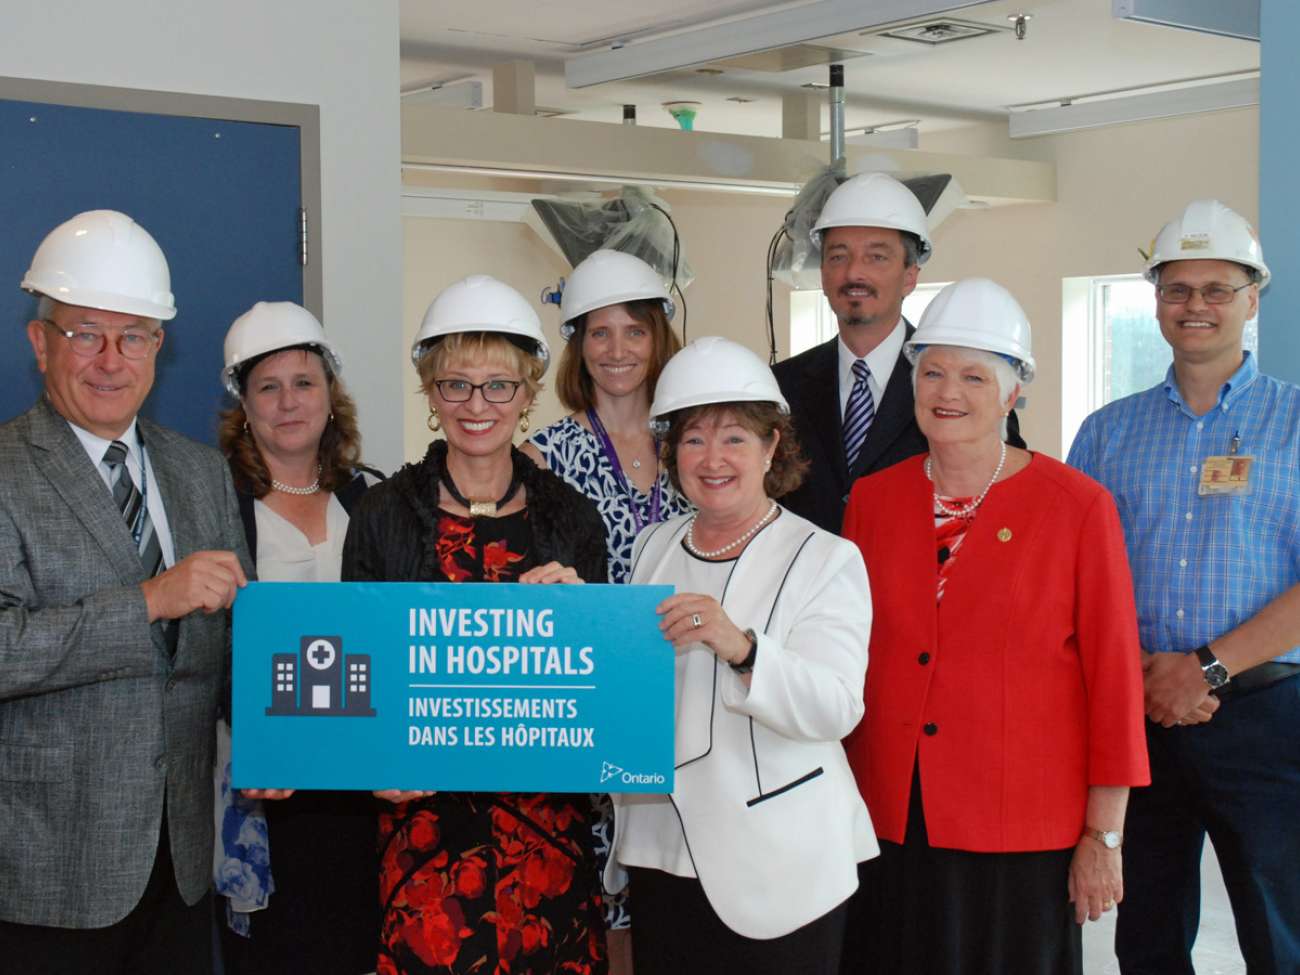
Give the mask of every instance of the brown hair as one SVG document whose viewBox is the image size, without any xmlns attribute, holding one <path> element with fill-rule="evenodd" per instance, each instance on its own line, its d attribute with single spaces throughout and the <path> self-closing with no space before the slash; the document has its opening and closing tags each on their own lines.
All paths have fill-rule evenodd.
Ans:
<svg viewBox="0 0 1300 975">
<path fill-rule="evenodd" d="M 441 372 L 456 364 L 475 364 L 482 363 L 499 364 L 515 372 L 521 376 L 530 397 L 534 399 L 542 387 L 541 377 L 545 369 L 544 361 L 512 341 L 508 334 L 495 332 L 464 332 L 447 335 L 428 348 L 418 361 L 417 368 L 421 383 L 421 391 L 427 396 L 431 394 L 434 382 Z"/>
<path fill-rule="evenodd" d="M 778 498 L 800 487 L 810 463 L 803 457 L 790 415 L 781 413 L 776 404 L 767 402 L 733 402 L 700 405 L 676 411 L 668 416 L 669 425 L 662 447 L 665 464 L 673 486 L 681 493 L 682 489 L 677 466 L 676 452 L 686 428 L 700 419 L 716 419 L 728 413 L 742 426 L 766 442 L 770 443 L 775 432 L 780 436 L 773 456 L 771 468 L 764 477 L 764 490 L 769 497 Z"/>
<path fill-rule="evenodd" d="M 320 485 L 323 490 L 333 492 L 349 483 L 360 460 L 361 440 L 357 424 L 355 404 L 340 380 L 326 369 L 331 415 L 322 433 L 318 456 L 321 467 Z M 235 486 L 240 491 L 261 499 L 271 491 L 271 475 L 249 428 L 242 401 L 237 401 L 233 407 L 219 414 L 218 435 L 219 448 L 229 461 Z"/>
<path fill-rule="evenodd" d="M 559 364 L 556 382 L 556 393 L 562 404 L 573 413 L 595 407 L 595 390 L 593 381 L 584 361 L 582 349 L 588 315 L 584 314 L 573 321 L 575 330 L 566 343 Z M 648 398 L 652 401 L 658 377 L 667 361 L 681 349 L 681 343 L 670 324 L 660 299 L 643 299 L 622 303 L 630 316 L 650 329 L 653 340 L 646 381 Z"/>
</svg>

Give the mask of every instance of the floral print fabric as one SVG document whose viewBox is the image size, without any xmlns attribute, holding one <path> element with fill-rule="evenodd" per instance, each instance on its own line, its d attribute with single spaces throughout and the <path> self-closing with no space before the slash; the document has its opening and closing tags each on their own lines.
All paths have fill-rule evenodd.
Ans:
<svg viewBox="0 0 1300 975">
<path fill-rule="evenodd" d="M 392 807 L 380 815 L 380 898 L 383 909 L 378 975 L 504 975 L 606 975 L 603 911 L 593 850 L 591 797 L 585 795 L 440 793 Z M 438 581 L 511 582 L 534 564 L 527 510 L 499 518 L 468 518 L 442 513 L 438 515 Z"/>
<path fill-rule="evenodd" d="M 608 970 L 604 959 L 602 911 L 590 850 L 590 808 L 586 796 L 457 794 L 447 793 L 399 805 L 381 817 L 381 841 L 386 843 L 381 860 L 380 895 L 385 908 L 378 975 L 405 973 L 496 973 L 600 975 Z"/>
</svg>

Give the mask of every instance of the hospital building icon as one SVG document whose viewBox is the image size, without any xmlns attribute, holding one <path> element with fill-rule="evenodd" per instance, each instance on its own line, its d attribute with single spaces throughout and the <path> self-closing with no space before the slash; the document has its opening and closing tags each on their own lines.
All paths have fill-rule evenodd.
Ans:
<svg viewBox="0 0 1300 975">
<path fill-rule="evenodd" d="M 283 716 L 374 716 L 375 712 L 371 706 L 371 658 L 369 654 L 342 654 L 341 636 L 301 636 L 299 654 L 280 653 L 272 655 L 272 702 L 265 714 Z"/>
</svg>

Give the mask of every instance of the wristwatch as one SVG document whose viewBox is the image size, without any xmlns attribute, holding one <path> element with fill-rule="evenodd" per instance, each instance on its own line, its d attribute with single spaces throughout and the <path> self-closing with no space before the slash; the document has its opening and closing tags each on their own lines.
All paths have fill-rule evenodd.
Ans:
<svg viewBox="0 0 1300 975">
<path fill-rule="evenodd" d="M 1089 826 L 1084 826 L 1084 835 L 1089 836 L 1101 843 L 1107 848 L 1113 850 L 1121 847 L 1123 838 L 1121 833 L 1117 831 L 1102 831 Z"/>
<path fill-rule="evenodd" d="M 1210 649 L 1208 645 L 1203 645 L 1194 651 L 1200 663 L 1204 678 L 1211 689 L 1218 689 L 1226 685 L 1230 680 L 1227 670 Z"/>
<path fill-rule="evenodd" d="M 750 641 L 750 650 L 744 659 L 739 662 L 728 663 L 732 670 L 740 675 L 751 673 L 755 664 L 757 653 L 757 637 L 753 628 L 744 630 L 744 634 Z"/>
</svg>

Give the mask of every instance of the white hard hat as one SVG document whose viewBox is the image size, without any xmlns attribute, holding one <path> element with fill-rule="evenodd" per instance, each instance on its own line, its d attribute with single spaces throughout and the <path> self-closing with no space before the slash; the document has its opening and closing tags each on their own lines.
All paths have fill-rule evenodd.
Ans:
<svg viewBox="0 0 1300 975">
<path fill-rule="evenodd" d="M 872 172 L 852 177 L 836 188 L 827 199 L 810 233 L 814 248 L 820 249 L 824 230 L 836 227 L 880 227 L 913 234 L 919 241 L 918 264 L 924 264 L 930 257 L 933 249 L 929 234 L 929 224 L 924 208 L 912 190 L 896 179 L 884 173 Z"/>
<path fill-rule="evenodd" d="M 1011 360 L 1022 382 L 1029 383 L 1034 379 L 1035 364 L 1032 354 L 1030 324 L 1022 308 L 1008 290 L 986 278 L 969 278 L 952 283 L 941 290 L 929 304 L 911 338 L 905 343 L 904 353 L 914 365 L 922 350 L 928 345 L 946 345 L 987 351 Z"/>
<path fill-rule="evenodd" d="M 167 260 L 153 237 L 125 214 L 110 210 L 83 211 L 50 232 L 38 247 L 20 288 L 67 304 L 168 321 L 176 315 Z"/>
<path fill-rule="evenodd" d="M 649 264 L 630 254 L 607 249 L 600 249 L 593 252 L 576 266 L 563 291 L 560 308 L 562 323 L 559 331 L 563 339 L 569 340 L 576 330 L 575 320 L 590 311 L 635 300 L 659 299 L 662 303 L 666 317 L 671 320 L 675 311 L 667 284 Z"/>
<path fill-rule="evenodd" d="M 443 290 L 428 307 L 412 347 L 412 360 L 417 366 L 423 355 L 434 342 L 454 333 L 487 332 L 519 337 L 528 346 L 527 351 L 543 362 L 543 373 L 550 357 L 550 351 L 537 314 L 521 294 L 508 285 L 488 275 L 479 274 L 462 279 Z"/>
<path fill-rule="evenodd" d="M 311 312 L 293 302 L 259 302 L 233 322 L 225 337 L 222 377 L 225 387 L 233 397 L 241 397 L 241 374 L 250 361 L 278 350 L 311 345 L 321 354 L 331 375 L 339 375 L 341 371 L 341 358 L 326 337 L 323 327 Z"/>
<path fill-rule="evenodd" d="M 1263 261 L 1261 245 L 1255 231 L 1245 219 L 1218 200 L 1204 199 L 1190 202 L 1181 215 L 1164 226 L 1152 244 L 1151 253 L 1145 269 L 1145 276 L 1151 283 L 1158 283 L 1160 265 L 1169 261 L 1207 259 L 1235 262 L 1252 269 L 1257 282 L 1261 288 L 1268 283 L 1271 274 Z"/>
<path fill-rule="evenodd" d="M 727 338 L 708 336 L 697 339 L 675 354 L 665 365 L 658 379 L 650 412 L 652 423 L 678 410 L 701 405 L 740 402 L 770 402 L 776 404 L 782 413 L 789 414 L 789 407 L 769 366 L 752 350 Z"/>
</svg>

